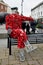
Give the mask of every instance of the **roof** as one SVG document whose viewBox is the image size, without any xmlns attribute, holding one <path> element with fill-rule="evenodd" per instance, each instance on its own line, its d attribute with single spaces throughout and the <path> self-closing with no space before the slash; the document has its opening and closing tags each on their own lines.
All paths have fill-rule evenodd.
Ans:
<svg viewBox="0 0 43 65">
<path fill-rule="evenodd" d="M 42 5 L 43 5 L 43 0 L 42 2 L 38 4 L 38 5 L 31 9 L 31 11 L 32 11 L 38 7 Z"/>
<path fill-rule="evenodd" d="M 8 6 L 6 3 L 2 2 L 0 2 L 2 4 L 6 6 Z"/>
<path fill-rule="evenodd" d="M 4 0 L 0 0 L 0 3 L 8 7 L 11 7 L 6 3 L 4 1 Z"/>
</svg>

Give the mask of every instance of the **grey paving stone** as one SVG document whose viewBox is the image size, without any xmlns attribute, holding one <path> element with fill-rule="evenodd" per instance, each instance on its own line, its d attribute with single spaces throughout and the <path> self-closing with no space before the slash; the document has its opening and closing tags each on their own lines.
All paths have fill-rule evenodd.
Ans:
<svg viewBox="0 0 43 65">
<path fill-rule="evenodd" d="M 10 61 L 13 61 L 14 59 L 14 57 L 12 55 L 8 57 L 9 62 Z"/>
<path fill-rule="evenodd" d="M 27 61 L 31 60 L 32 60 L 32 59 L 31 55 L 27 54 L 24 56 L 26 56 L 26 60 L 29 60 Z"/>
<path fill-rule="evenodd" d="M 2 61 L 1 65 L 5 65 L 8 64 L 8 59 L 2 59 Z"/>
<path fill-rule="evenodd" d="M 35 61 L 31 60 L 33 61 L 28 61 L 28 64 L 31 65 L 38 65 L 40 64 L 36 61 Z"/>
<path fill-rule="evenodd" d="M 14 65 L 12 64 L 16 65 L 19 64 L 19 61 L 16 60 L 14 61 L 15 60 L 11 61 L 7 64 L 11 64 Z"/>
<path fill-rule="evenodd" d="M 26 61 L 22 62 L 20 62 L 20 65 L 28 65 Z"/>
<path fill-rule="evenodd" d="M 43 65 L 43 59 L 37 61 L 41 64 L 39 65 Z"/>
<path fill-rule="evenodd" d="M 18 46 L 12 46 L 12 54 L 13 55 L 9 56 L 9 49 L 5 48 L 1 48 L 0 51 L 0 61 L 1 65 L 43 65 L 43 48 L 39 47 L 38 48 L 38 49 L 30 53 L 26 53 L 25 51 L 25 55 L 26 59 L 24 62 L 20 62 L 18 54 L 19 50 L 17 47 Z"/>
</svg>

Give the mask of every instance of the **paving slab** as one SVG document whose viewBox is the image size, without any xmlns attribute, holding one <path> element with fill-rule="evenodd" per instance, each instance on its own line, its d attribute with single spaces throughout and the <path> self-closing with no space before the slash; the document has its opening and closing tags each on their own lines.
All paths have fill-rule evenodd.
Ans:
<svg viewBox="0 0 43 65">
<path fill-rule="evenodd" d="M 40 63 L 38 64 L 43 65 L 43 59 L 41 59 L 37 61 Z"/>
<path fill-rule="evenodd" d="M 9 49 L 7 48 L 0 48 L 0 65 L 43 65 L 43 43 L 41 46 L 36 44 L 36 46 L 37 46 L 39 47 L 35 50 L 29 53 L 28 54 L 25 50 L 25 61 L 23 62 L 22 63 L 19 59 L 19 55 L 18 57 L 19 53 L 19 50 L 16 45 L 14 46 L 12 46 L 12 54 L 13 55 L 9 56 Z M 33 46 L 34 46 L 34 45 L 33 44 Z"/>
<path fill-rule="evenodd" d="M 33 61 L 28 61 L 28 65 L 39 65 L 39 63 L 38 62 L 34 60 L 35 61 L 31 60 Z"/>
</svg>

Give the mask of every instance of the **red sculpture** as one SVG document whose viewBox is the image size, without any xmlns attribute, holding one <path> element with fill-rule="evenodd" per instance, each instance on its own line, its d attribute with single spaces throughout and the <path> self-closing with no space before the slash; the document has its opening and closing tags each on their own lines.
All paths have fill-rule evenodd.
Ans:
<svg viewBox="0 0 43 65">
<path fill-rule="evenodd" d="M 25 47 L 25 45 L 23 44 L 24 41 L 23 40 L 26 40 L 26 38 L 25 37 L 27 37 L 25 32 L 22 30 L 22 23 L 23 21 L 33 21 L 33 19 L 29 17 L 26 17 L 26 16 L 22 16 L 18 14 L 11 14 L 6 16 L 6 29 L 9 29 L 10 28 L 12 31 L 11 34 L 10 34 L 12 38 L 16 38 L 17 37 L 18 38 L 18 46 L 19 48 Z M 22 45 L 21 47 L 19 47 L 20 44 Z M 20 43 L 21 41 L 22 40 L 22 44 Z M 22 36 L 19 35 L 22 34 Z M 24 39 L 21 39 L 24 38 Z M 22 31 L 21 30 L 22 30 Z M 23 32 L 23 33 L 22 32 Z M 20 42 L 19 41 L 20 41 Z M 24 46 L 23 46 L 24 45 Z"/>
<path fill-rule="evenodd" d="M 11 14 L 6 16 L 5 20 L 6 20 L 6 28 L 8 30 L 8 29 L 11 29 L 10 36 L 11 38 L 17 38 L 18 39 L 18 45 L 17 45 L 19 49 L 22 49 L 22 51 L 20 52 L 21 55 L 20 55 L 20 60 L 23 61 L 25 60 L 24 54 L 23 54 L 23 49 L 25 47 L 25 44 L 24 44 L 27 41 L 28 38 L 27 38 L 27 35 L 26 34 L 25 31 L 22 30 L 22 23 L 23 21 L 33 21 L 33 19 L 29 17 L 26 17 L 26 16 L 22 16 L 18 14 Z M 23 57 L 22 57 L 23 56 Z M 23 58 L 23 59 L 22 59 Z"/>
</svg>

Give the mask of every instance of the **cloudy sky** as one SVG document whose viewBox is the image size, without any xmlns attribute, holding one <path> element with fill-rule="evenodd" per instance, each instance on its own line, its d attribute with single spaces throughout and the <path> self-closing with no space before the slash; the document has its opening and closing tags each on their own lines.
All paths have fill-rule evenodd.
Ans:
<svg viewBox="0 0 43 65">
<path fill-rule="evenodd" d="M 28 16 L 32 15 L 31 14 L 31 9 L 41 2 L 43 1 L 43 0 L 24 0 L 23 5 L 23 15 Z M 17 6 L 19 10 L 20 14 L 21 12 L 21 1 L 23 0 L 2 0 L 6 3 L 11 7 L 16 7 Z"/>
</svg>

